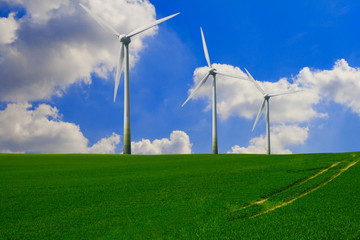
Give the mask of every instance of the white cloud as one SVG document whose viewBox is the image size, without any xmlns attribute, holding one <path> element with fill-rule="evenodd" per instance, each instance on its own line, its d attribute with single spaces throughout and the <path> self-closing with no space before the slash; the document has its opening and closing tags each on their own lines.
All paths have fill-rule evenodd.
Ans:
<svg viewBox="0 0 360 240">
<path fill-rule="evenodd" d="M 7 0 L 7 2 L 14 4 L 14 3 L 22 5 L 26 10 L 29 18 L 31 18 L 31 21 L 35 23 L 44 23 L 49 20 L 52 16 L 52 12 L 51 11 L 59 9 L 62 5 L 68 5 L 69 1 L 67 0 L 53 0 L 49 1 L 37 0 Z"/>
<path fill-rule="evenodd" d="M 102 138 L 92 146 L 88 146 L 88 140 L 81 131 L 79 126 L 73 123 L 65 122 L 61 121 L 61 116 L 57 108 L 46 104 L 41 104 L 33 110 L 32 105 L 27 103 L 19 103 L 17 104 L 8 104 L 6 108 L 0 112 L 0 152 L 4 153 L 27 152 L 50 153 L 100 153 L 104 154 L 115 153 L 116 148 L 120 142 L 120 136 L 115 133 L 108 137 Z M 145 139 L 138 142 L 132 142 L 132 150 L 133 154 L 190 154 L 192 145 L 188 135 L 182 131 L 174 131 L 170 134 L 170 138 L 156 139 L 152 141 Z"/>
<path fill-rule="evenodd" d="M 61 95 L 71 85 L 77 82 L 91 83 L 90 73 L 94 72 L 102 77 L 113 79 L 118 56 L 119 42 L 114 36 L 106 32 L 93 21 L 79 5 L 77 0 L 73 1 L 62 0 L 54 1 L 33 1 L 17 0 L 26 10 L 26 15 L 18 20 L 17 37 L 10 46 L 0 45 L 0 86 L 0 101 L 27 101 L 47 99 L 54 95 Z M 127 33 L 138 27 L 155 20 L 155 8 L 148 0 L 128 1 L 111 0 L 111 1 L 85 0 L 81 2 L 107 21 L 121 33 Z M 144 47 L 143 38 L 156 34 L 156 27 L 134 37 L 130 45 L 130 66 L 134 65 L 138 58 L 138 54 Z"/>
<path fill-rule="evenodd" d="M 120 137 L 118 134 L 114 133 L 109 137 L 107 138 L 103 138 L 91 147 L 89 149 L 89 153 L 100 153 L 104 154 L 115 153 L 115 149 L 116 147 L 120 142 Z"/>
<path fill-rule="evenodd" d="M 51 153 L 114 153 L 115 148 L 119 141 L 120 136 L 113 133 L 109 138 L 104 138 L 91 147 L 88 147 L 88 140 L 83 135 L 79 126 L 72 123 L 61 121 L 61 115 L 56 107 L 52 107 L 46 104 L 42 104 L 31 111 L 32 105 L 25 103 L 20 104 L 8 104 L 5 110 L 0 111 L 0 152 L 28 152 Z"/>
<path fill-rule="evenodd" d="M 15 19 L 14 20 L 15 13 L 10 13 L 8 17 L 0 18 L 0 45 L 3 44 L 9 44 L 13 42 L 16 38 L 16 32 L 18 28 L 18 25 Z"/>
<path fill-rule="evenodd" d="M 308 128 L 301 128 L 296 124 L 307 123 L 316 117 L 326 117 L 327 113 L 318 112 L 316 108 L 325 102 L 334 102 L 349 108 L 360 116 L 360 68 L 356 68 L 350 67 L 344 58 L 335 62 L 333 69 L 329 70 L 324 70 L 312 69 L 305 67 L 292 80 L 291 84 L 287 78 L 283 78 L 276 82 L 262 81 L 258 83 L 269 93 L 279 93 L 291 90 L 304 90 L 295 94 L 280 96 L 271 98 L 270 103 L 270 117 L 271 123 L 275 123 L 275 126 L 271 126 L 272 130 L 272 150 L 276 153 L 292 153 L 287 147 L 293 145 L 303 144 L 308 135 Z M 225 120 L 231 116 L 236 116 L 254 120 L 261 103 L 263 99 L 261 95 L 251 82 L 234 79 L 217 75 L 217 90 L 218 112 L 221 119 Z M 232 152 L 251 153 L 265 153 L 265 136 L 262 136 L 251 139 L 248 147 L 241 147 L 237 145 L 232 148 Z M 211 81 L 208 81 L 193 98 L 203 98 L 207 100 L 208 105 L 205 110 L 211 109 Z M 240 69 L 229 65 L 218 64 L 214 64 L 215 68 L 229 74 L 241 76 L 246 76 Z M 194 85 L 190 91 L 192 91 L 209 69 L 207 67 L 197 68 L 194 72 Z M 277 126 L 276 124 L 291 124 L 285 128 L 284 125 Z M 256 72 L 252 75 L 256 78 Z"/>
<path fill-rule="evenodd" d="M 300 127 L 296 125 L 277 125 L 271 127 L 271 142 L 270 140 L 271 146 L 271 152 L 275 154 L 288 154 L 293 153 L 287 148 L 290 146 L 304 144 L 308 137 L 308 133 L 309 129 L 306 127 Z M 261 135 L 260 137 L 256 137 L 252 139 L 247 147 L 242 147 L 235 145 L 229 153 L 257 153 L 262 154 L 266 153 L 266 144 L 265 135 Z"/>
<path fill-rule="evenodd" d="M 360 115 L 360 77 L 360 68 L 354 68 L 349 66 L 346 60 L 342 59 L 335 62 L 333 69 L 329 70 L 325 70 L 311 69 L 307 67 L 303 68 L 296 77 L 293 78 L 293 83 L 290 83 L 287 78 L 283 78 L 276 82 L 262 81 L 258 83 L 269 93 L 279 93 L 291 90 L 304 90 L 295 94 L 288 95 L 271 98 L 270 103 L 271 121 L 277 123 L 294 123 L 305 122 L 317 117 L 324 117 L 328 114 L 317 112 L 314 107 L 323 101 L 333 101 L 349 108 L 354 112 Z M 237 116 L 249 119 L 254 118 L 262 101 L 261 95 L 251 82 L 239 80 L 219 75 L 217 75 L 217 91 L 218 113 L 222 119 L 226 119 L 231 116 Z M 205 98 L 208 103 L 206 110 L 211 108 L 211 81 L 208 81 L 193 98 Z M 238 68 L 230 65 L 220 64 L 213 64 L 215 68 L 229 74 L 246 77 L 245 73 Z M 189 91 L 190 93 L 206 73 L 208 69 L 207 67 L 201 67 L 194 70 L 194 85 Z M 256 78 L 256 73 L 251 74 Z"/>
<path fill-rule="evenodd" d="M 143 139 L 137 142 L 132 142 L 132 153 L 135 154 L 190 154 L 192 145 L 190 142 L 189 136 L 184 132 L 179 130 L 171 132 L 170 139 L 166 138 L 160 139 L 156 139 L 151 142 L 151 141 L 147 139 Z"/>
<path fill-rule="evenodd" d="M 343 105 L 349 108 L 360 116 L 360 68 L 354 68 L 349 66 L 345 59 L 337 60 L 332 70 L 319 70 L 315 69 L 313 70 L 307 67 L 302 69 L 296 78 L 296 82 L 302 84 L 313 91 L 319 96 L 327 101 L 332 101 L 339 104 Z"/>
<path fill-rule="evenodd" d="M 221 119 L 225 120 L 231 116 L 237 116 L 249 119 L 253 119 L 255 116 L 263 99 L 261 94 L 250 81 L 236 79 L 217 75 L 217 94 L 218 112 Z M 313 107 L 320 101 L 320 97 L 312 89 L 304 89 L 304 92 L 299 92 L 295 94 L 275 97 L 270 100 L 271 120 L 276 123 L 290 123 L 303 122 L 316 117 L 322 117 L 325 115 L 317 112 Z M 262 87 L 269 93 L 279 93 L 291 90 L 298 90 L 303 89 L 297 82 L 290 83 L 284 78 L 276 82 L 261 82 Z M 208 103 L 206 110 L 211 108 L 211 100 L 212 96 L 211 87 L 211 77 L 196 94 L 193 98 L 205 98 Z M 246 77 L 245 73 L 238 68 L 230 65 L 220 64 L 213 64 L 214 67 L 222 72 L 237 76 L 241 76 Z M 194 72 L 194 86 L 188 91 L 192 91 L 206 73 L 208 67 L 197 68 Z M 254 78 L 257 75 L 253 74 Z"/>
</svg>

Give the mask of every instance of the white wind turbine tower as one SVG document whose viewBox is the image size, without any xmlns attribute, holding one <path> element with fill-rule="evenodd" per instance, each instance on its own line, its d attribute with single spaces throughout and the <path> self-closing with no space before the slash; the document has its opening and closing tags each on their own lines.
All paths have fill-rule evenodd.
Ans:
<svg viewBox="0 0 360 240">
<path fill-rule="evenodd" d="M 245 67 L 247 74 L 256 87 L 263 95 L 264 100 L 263 101 L 258 112 L 255 122 L 253 126 L 252 131 L 253 131 L 260 117 L 260 116 L 264 109 L 266 102 L 266 140 L 267 146 L 266 144 L 267 150 L 267 154 L 269 155 L 271 154 L 270 139 L 270 125 L 269 106 L 269 99 L 272 97 L 289 94 L 295 93 L 300 91 L 290 91 L 276 94 L 272 94 L 266 93 L 251 75 L 247 70 Z"/>
<path fill-rule="evenodd" d="M 209 56 L 208 50 L 206 44 L 205 38 L 203 33 L 202 28 L 200 28 L 201 32 L 203 48 L 206 60 L 208 64 L 209 69 L 210 68 L 208 72 L 192 92 L 187 99 L 183 104 L 182 107 L 193 97 L 198 90 L 207 80 L 210 75 L 212 75 L 213 79 L 212 84 L 212 135 L 212 153 L 217 155 L 218 151 L 217 128 L 217 117 L 216 96 L 216 76 L 217 74 L 229 77 L 236 78 L 244 80 L 248 80 L 248 78 L 244 78 L 236 76 L 234 76 L 220 72 L 214 68 L 212 67 Z"/>
<path fill-rule="evenodd" d="M 100 18 L 91 12 L 90 10 L 80 3 L 80 5 L 100 26 L 106 30 L 111 32 L 120 42 L 119 60 L 118 60 L 116 77 L 115 78 L 114 101 L 115 103 L 116 96 L 121 74 L 123 70 L 123 66 L 125 61 L 124 80 L 124 145 L 123 154 L 131 154 L 131 145 L 130 122 L 130 113 L 129 90 L 129 45 L 132 37 L 153 27 L 171 18 L 175 17 L 178 13 L 172 15 L 158 20 L 138 28 L 126 35 L 118 32 L 112 27 Z"/>
</svg>

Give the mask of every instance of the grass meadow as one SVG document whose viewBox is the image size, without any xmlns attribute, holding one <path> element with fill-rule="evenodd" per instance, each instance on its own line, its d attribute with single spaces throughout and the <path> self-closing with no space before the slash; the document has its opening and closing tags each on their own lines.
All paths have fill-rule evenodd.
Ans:
<svg viewBox="0 0 360 240">
<path fill-rule="evenodd" d="M 208 155 L 165 155 L 153 156 L 99 155 L 80 155 L 0 154 L 0 239 L 360 239 L 360 162 L 360 152 L 350 153 L 283 155 L 244 155 L 230 154 Z"/>
</svg>

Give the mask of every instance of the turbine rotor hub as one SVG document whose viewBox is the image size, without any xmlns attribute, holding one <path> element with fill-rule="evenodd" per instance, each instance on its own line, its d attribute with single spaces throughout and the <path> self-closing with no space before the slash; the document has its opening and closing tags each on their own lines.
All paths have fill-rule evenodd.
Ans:
<svg viewBox="0 0 360 240">
<path fill-rule="evenodd" d="M 265 100 L 269 100 L 270 98 L 271 97 L 267 94 L 264 96 Z"/>
<path fill-rule="evenodd" d="M 121 42 L 125 44 L 129 44 L 131 41 L 130 37 L 124 36 L 126 35 L 123 35 L 119 36 L 120 43 Z"/>
<path fill-rule="evenodd" d="M 217 69 L 213 68 L 212 69 L 211 68 L 209 72 L 210 74 L 211 75 L 215 75 L 216 74 L 216 70 Z"/>
</svg>

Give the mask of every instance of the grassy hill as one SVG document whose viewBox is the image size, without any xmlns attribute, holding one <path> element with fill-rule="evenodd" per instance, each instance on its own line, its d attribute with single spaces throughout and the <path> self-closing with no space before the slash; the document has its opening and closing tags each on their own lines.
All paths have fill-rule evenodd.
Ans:
<svg viewBox="0 0 360 240">
<path fill-rule="evenodd" d="M 360 159 L 360 153 L 339 153 L 332 154 L 274 155 L 173 155 L 151 156 L 97 155 L 62 155 L 0 154 L 0 239 L 360 239 L 360 163 L 356 164 Z"/>
</svg>

